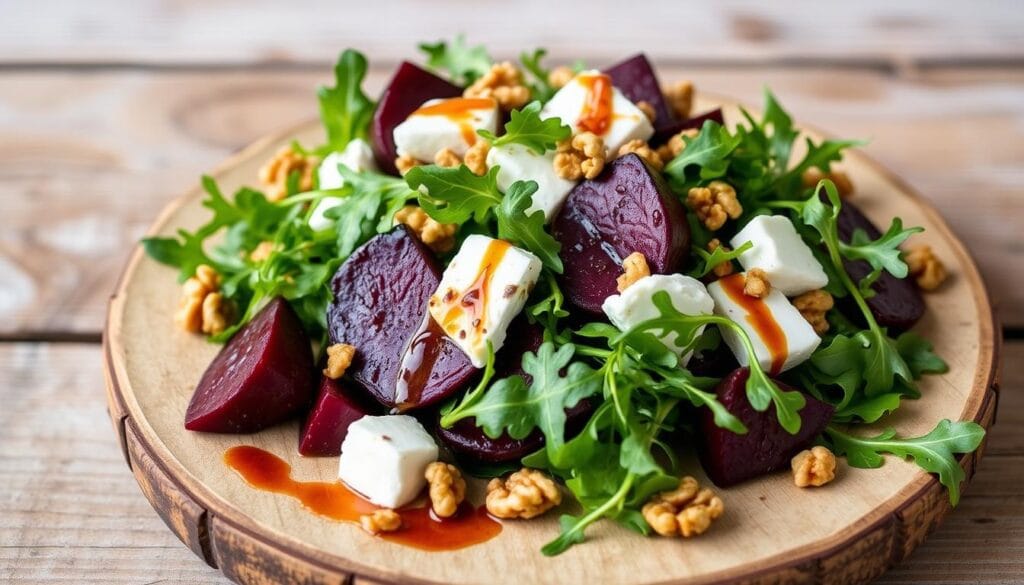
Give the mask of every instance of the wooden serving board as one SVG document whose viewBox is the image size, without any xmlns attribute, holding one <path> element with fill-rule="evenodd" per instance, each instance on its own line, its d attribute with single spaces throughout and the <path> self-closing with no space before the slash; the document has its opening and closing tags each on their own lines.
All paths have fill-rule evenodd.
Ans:
<svg viewBox="0 0 1024 585">
<path fill-rule="evenodd" d="M 869 581 L 908 555 L 949 511 L 948 495 L 936 479 L 912 464 L 890 456 L 879 470 L 852 470 L 841 461 L 837 480 L 824 488 L 802 491 L 785 472 L 722 491 L 727 513 L 704 536 L 689 540 L 645 538 L 604 520 L 588 531 L 588 541 L 553 559 L 542 556 L 538 548 L 557 534 L 556 512 L 534 521 L 505 522 L 502 534 L 486 543 L 453 552 L 426 552 L 372 538 L 355 525 L 335 522 L 313 515 L 292 498 L 252 489 L 221 461 L 226 448 L 241 444 L 256 445 L 288 460 L 298 479 L 328 481 L 336 479 L 337 458 L 300 458 L 296 451 L 298 422 L 245 436 L 185 432 L 182 420 L 194 386 L 219 347 L 176 329 L 172 318 L 180 291 L 174 270 L 158 264 L 136 249 L 110 302 L 104 341 L 110 414 L 130 467 L 145 495 L 170 528 L 197 555 L 239 583 L 415 582 L 420 583 L 696 583 L 744 581 L 758 583 L 859 583 Z M 950 365 L 950 373 L 922 381 L 923 399 L 910 401 L 886 422 L 908 436 L 926 433 L 942 418 L 977 421 L 987 428 L 993 422 L 997 399 L 997 359 L 999 339 L 986 291 L 972 259 L 938 214 L 906 185 L 859 153 L 851 152 L 842 163 L 857 185 L 856 204 L 881 226 L 895 216 L 928 230 L 914 240 L 929 242 L 954 275 L 939 292 L 927 295 L 928 311 L 917 328 Z M 318 124 L 311 123 L 256 143 L 224 163 L 213 174 L 226 192 L 256 181 L 257 169 L 279 146 L 294 138 L 311 145 L 321 138 Z M 150 232 L 168 236 L 180 228 L 194 229 L 208 218 L 198 187 L 167 206 Z M 985 446 L 961 461 L 970 479 Z M 693 459 L 683 459 L 688 471 L 704 479 Z M 482 484 L 473 484 L 470 498 L 480 503 Z M 701 109 L 723 101 L 699 103 Z M 732 106 L 726 118 L 737 119 Z"/>
</svg>

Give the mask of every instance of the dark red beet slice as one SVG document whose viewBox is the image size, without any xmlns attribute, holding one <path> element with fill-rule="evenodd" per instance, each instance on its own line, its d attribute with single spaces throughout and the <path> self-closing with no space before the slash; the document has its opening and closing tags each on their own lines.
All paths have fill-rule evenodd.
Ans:
<svg viewBox="0 0 1024 585">
<path fill-rule="evenodd" d="M 904 330 L 911 328 L 923 315 L 925 308 L 924 300 L 912 279 L 900 279 L 885 271 L 872 286 L 876 294 L 867 300 L 868 306 L 880 326 Z M 880 230 L 858 209 L 848 201 L 843 201 L 837 223 L 840 239 L 848 243 L 857 228 L 864 230 L 869 238 L 876 239 L 881 235 Z M 871 272 L 871 266 L 865 261 L 844 261 L 844 267 L 856 283 Z M 849 315 L 859 315 L 857 308 L 851 304 L 843 302 L 841 305 Z"/>
<path fill-rule="evenodd" d="M 382 93 L 373 117 L 371 132 L 375 157 L 378 165 L 382 171 L 392 174 L 398 174 L 393 162 L 397 158 L 393 136 L 393 129 L 426 101 L 430 99 L 456 97 L 462 94 L 461 88 L 409 62 L 402 62 Z"/>
<path fill-rule="evenodd" d="M 402 225 L 390 232 L 376 236 L 354 252 L 339 269 L 332 279 L 333 302 L 328 309 L 328 326 L 331 343 L 347 343 L 356 346 L 356 354 L 347 374 L 379 402 L 388 407 L 396 406 L 396 390 L 407 347 L 415 336 L 414 353 L 420 363 L 415 378 L 419 383 L 410 384 L 408 395 L 401 401 L 403 409 L 424 406 L 445 398 L 463 386 L 477 371 L 462 351 L 435 327 L 420 332 L 421 324 L 434 324 L 432 319 L 425 319 L 428 299 L 440 282 L 440 272 L 430 251 Z"/>
<path fill-rule="evenodd" d="M 717 486 L 726 487 L 787 467 L 795 454 L 808 447 L 827 425 L 833 413 L 833 406 L 806 395 L 807 403 L 800 413 L 802 424 L 798 434 L 791 435 L 779 425 L 773 405 L 763 412 L 755 411 L 746 398 L 745 385 L 750 373 L 747 368 L 739 368 L 723 379 L 716 389 L 718 400 L 747 426 L 748 434 L 739 435 L 715 425 L 710 410 L 704 408 L 700 414 L 699 426 L 702 437 L 699 455 L 705 471 Z M 778 383 L 785 390 L 793 390 L 784 384 Z"/>
<path fill-rule="evenodd" d="M 600 314 L 603 301 L 609 296 L 617 293 L 616 279 L 622 272 L 621 262 L 627 255 L 638 251 L 644 254 L 652 273 L 671 273 L 677 269 L 689 244 L 689 232 L 682 204 L 671 192 L 659 173 L 653 171 L 634 153 L 615 159 L 595 180 L 585 180 L 573 189 L 553 225 L 554 237 L 563 244 L 560 255 L 564 262 L 563 287 L 568 299 L 577 306 L 591 313 Z"/>
<path fill-rule="evenodd" d="M 525 373 L 521 367 L 522 355 L 527 352 L 536 352 L 543 343 L 543 328 L 539 325 L 530 323 L 526 315 L 522 314 L 512 321 L 509 327 L 504 345 L 496 355 L 495 366 L 495 379 L 517 375 L 523 376 L 528 384 L 533 378 Z"/>
<path fill-rule="evenodd" d="M 297 316 L 287 302 L 276 297 L 228 342 L 207 368 L 198 385 L 186 412 L 185 428 L 194 431 L 229 433 L 250 433 L 266 428 L 291 417 L 309 404 L 315 383 L 313 359 L 310 342 Z"/>
<path fill-rule="evenodd" d="M 299 453 L 305 456 L 339 456 L 341 445 L 347 433 L 349 425 L 368 414 L 379 414 L 380 407 L 375 404 L 368 404 L 344 385 L 341 381 L 322 376 L 320 384 L 319 394 L 307 418 L 300 434 Z"/>
<path fill-rule="evenodd" d="M 711 120 L 719 124 L 724 124 L 724 117 L 721 109 L 719 108 L 685 120 L 676 121 L 668 125 L 657 128 L 649 143 L 653 146 L 659 146 L 665 143 L 674 135 L 684 130 L 693 129 L 701 129 L 706 121 Z"/>
<path fill-rule="evenodd" d="M 653 123 L 656 129 L 670 125 L 677 120 L 675 115 L 668 106 L 653 68 L 646 56 L 642 53 L 633 56 L 606 69 L 605 73 L 609 75 L 614 86 L 619 89 L 626 98 L 635 103 L 644 101 L 652 105 L 656 114 Z"/>
</svg>

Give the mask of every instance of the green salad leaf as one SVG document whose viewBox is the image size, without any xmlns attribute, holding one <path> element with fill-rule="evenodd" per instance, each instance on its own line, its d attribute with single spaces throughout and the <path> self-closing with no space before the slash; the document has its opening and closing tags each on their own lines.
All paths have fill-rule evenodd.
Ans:
<svg viewBox="0 0 1024 585">
<path fill-rule="evenodd" d="M 753 246 L 752 242 L 747 241 L 735 250 L 729 250 L 724 246 L 719 246 L 710 252 L 706 251 L 703 247 L 693 246 L 690 251 L 702 261 L 686 274 L 694 278 L 702 278 L 712 272 L 715 268 L 721 264 L 736 260 L 745 252 Z"/>
<path fill-rule="evenodd" d="M 317 151 L 321 155 L 327 152 L 342 150 L 352 140 L 357 138 L 366 139 L 375 104 L 362 90 L 362 85 L 368 66 L 366 57 L 354 50 L 348 48 L 340 56 L 334 69 L 335 87 L 320 87 L 317 91 L 321 121 L 327 134 L 327 143 Z"/>
<path fill-rule="evenodd" d="M 485 175 L 477 176 L 464 165 L 454 168 L 446 168 L 435 165 L 421 165 L 413 168 L 406 173 L 405 180 L 411 189 L 418 190 L 422 187 L 426 187 L 426 193 L 419 194 L 419 203 L 426 213 L 439 222 L 462 224 L 472 219 L 478 223 L 483 224 L 495 206 L 501 203 L 502 195 L 497 186 L 497 175 L 500 167 L 491 167 Z"/>
<path fill-rule="evenodd" d="M 549 270 L 559 274 L 563 272 L 563 264 L 559 254 L 562 245 L 545 230 L 545 217 L 543 211 L 537 210 L 527 214 L 528 209 L 532 203 L 532 198 L 537 190 L 537 183 L 533 181 L 517 181 L 512 184 L 495 210 L 497 218 L 498 237 L 508 241 L 535 254 Z"/>
<path fill-rule="evenodd" d="M 446 71 L 453 83 L 464 86 L 468 85 L 489 71 L 493 62 L 484 45 L 468 46 L 463 35 L 459 35 L 450 43 L 442 40 L 432 44 L 428 43 L 419 44 L 419 49 L 427 55 L 427 65 L 432 69 Z"/>
<path fill-rule="evenodd" d="M 534 101 L 520 110 L 513 110 L 510 115 L 510 120 L 505 126 L 505 133 L 499 137 L 486 130 L 478 130 L 479 134 L 491 142 L 493 146 L 502 146 L 508 144 L 519 144 L 525 146 L 537 154 L 543 154 L 547 150 L 554 150 L 558 142 L 569 137 L 572 132 L 570 127 L 563 124 L 559 118 L 552 118 L 542 119 L 540 115 L 541 105 L 540 101 Z"/>
</svg>

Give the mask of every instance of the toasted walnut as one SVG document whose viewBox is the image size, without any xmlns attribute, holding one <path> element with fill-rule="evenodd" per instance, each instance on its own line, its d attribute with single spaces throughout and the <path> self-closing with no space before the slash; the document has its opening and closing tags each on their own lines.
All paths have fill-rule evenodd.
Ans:
<svg viewBox="0 0 1024 585">
<path fill-rule="evenodd" d="M 687 196 L 687 204 L 696 214 L 699 219 L 709 230 L 714 231 L 722 227 L 728 218 L 737 219 L 742 213 L 743 209 L 738 200 L 735 189 L 730 185 L 722 181 L 712 181 L 708 186 L 691 188 Z"/>
<path fill-rule="evenodd" d="M 657 149 L 657 153 L 662 159 L 665 165 L 684 151 L 686 145 L 684 137 L 692 138 L 698 135 L 699 131 L 695 129 L 686 129 L 674 135 L 664 144 Z"/>
<path fill-rule="evenodd" d="M 656 533 L 663 536 L 674 536 L 679 535 L 686 538 L 702 534 L 711 526 L 712 522 L 724 513 L 724 503 L 711 489 L 701 489 L 697 480 L 691 477 L 683 477 L 677 489 L 657 494 L 641 508 L 643 517 Z"/>
<path fill-rule="evenodd" d="M 828 448 L 821 446 L 816 446 L 811 449 L 802 451 L 792 458 L 791 463 L 795 485 L 799 487 L 819 487 L 832 481 L 835 477 L 837 461 L 835 456 Z"/>
<path fill-rule="evenodd" d="M 578 180 L 582 178 L 592 179 L 599 175 L 604 167 L 606 157 L 604 144 L 601 138 L 590 132 L 582 132 L 568 139 L 559 142 L 553 164 L 556 172 L 561 178 L 569 180 Z"/>
<path fill-rule="evenodd" d="M 521 71 L 510 62 L 495 63 L 489 71 L 464 90 L 463 96 L 469 98 L 494 98 L 503 110 L 508 111 L 519 108 L 529 102 L 530 96 L 530 89 L 523 84 Z"/>
<path fill-rule="evenodd" d="M 203 333 L 210 335 L 215 335 L 224 331 L 228 326 L 230 318 L 230 307 L 226 300 L 220 292 L 214 292 L 205 296 L 202 305 L 202 324 L 201 329 Z"/>
<path fill-rule="evenodd" d="M 660 172 L 663 168 L 664 164 L 661 158 L 645 141 L 638 139 L 634 139 L 622 145 L 617 153 L 619 157 L 623 156 L 629 153 L 635 153 L 650 165 L 654 169 Z"/>
<path fill-rule="evenodd" d="M 437 461 L 429 464 L 424 475 L 429 483 L 429 495 L 434 513 L 439 517 L 446 518 L 454 515 L 465 497 L 466 483 L 459 470 L 453 465 Z"/>
<path fill-rule="evenodd" d="M 282 148 L 259 171 L 259 180 L 267 187 L 266 194 L 269 201 L 276 201 L 282 199 L 287 195 L 287 185 L 289 176 L 295 171 L 299 174 L 299 191 L 307 191 L 313 188 L 313 174 L 316 169 L 318 161 L 315 157 L 306 156 L 296 152 L 290 145 Z"/>
<path fill-rule="evenodd" d="M 762 298 L 768 295 L 771 291 L 771 286 L 765 271 L 759 268 L 754 268 L 747 271 L 745 275 L 744 287 L 743 291 L 746 296 L 757 298 Z"/>
<path fill-rule="evenodd" d="M 503 480 L 498 478 L 492 479 L 487 487 L 486 506 L 489 513 L 498 518 L 514 518 L 529 519 L 540 515 L 561 503 L 562 494 L 557 484 L 542 472 L 534 469 L 524 468 Z"/>
<path fill-rule="evenodd" d="M 219 293 L 220 275 L 209 265 L 199 265 L 194 276 L 187 279 L 182 288 L 182 295 L 178 310 L 175 315 L 175 321 L 182 329 L 194 333 L 218 334 L 227 328 L 232 316 L 230 303 Z"/>
<path fill-rule="evenodd" d="M 663 93 L 668 102 L 670 107 L 679 119 L 689 119 L 692 106 L 693 96 L 694 90 L 692 82 L 688 80 L 683 80 L 662 88 Z"/>
<path fill-rule="evenodd" d="M 400 175 L 404 175 L 413 168 L 424 163 L 411 156 L 407 155 L 402 155 L 395 159 L 394 164 Z"/>
<path fill-rule="evenodd" d="M 392 532 L 397 530 L 402 526 L 401 517 L 395 510 L 389 509 L 379 509 L 370 514 L 360 516 L 360 523 L 363 529 L 372 534 L 378 534 L 384 532 Z"/>
<path fill-rule="evenodd" d="M 903 257 L 909 269 L 910 275 L 914 277 L 919 288 L 926 291 L 936 290 L 947 279 L 948 274 L 944 265 L 938 258 L 930 246 L 926 245 L 918 245 L 904 252 Z"/>
<path fill-rule="evenodd" d="M 646 101 L 640 101 L 635 104 L 643 113 L 648 120 L 653 122 L 657 115 L 656 111 L 653 105 Z"/>
<path fill-rule="evenodd" d="M 826 317 L 827 312 L 834 307 L 834 300 L 831 294 L 824 290 L 819 289 L 806 292 L 792 299 L 792 303 L 810 325 L 811 324 L 817 334 L 822 335 L 828 331 L 830 327 Z"/>
<path fill-rule="evenodd" d="M 617 278 L 617 288 L 620 293 L 624 291 L 630 286 L 642 278 L 650 275 L 651 273 L 645 257 L 641 252 L 633 252 L 623 260 L 622 266 L 625 272 Z"/>
<path fill-rule="evenodd" d="M 353 345 L 341 343 L 329 345 L 326 350 L 327 356 L 326 368 L 324 368 L 323 373 L 326 377 L 333 379 L 337 379 L 341 378 L 350 366 L 354 357 L 356 348 Z"/>
<path fill-rule="evenodd" d="M 467 151 L 464 163 L 475 175 L 482 176 L 487 173 L 487 156 L 490 149 L 490 142 L 479 138 Z"/>
<path fill-rule="evenodd" d="M 550 71 L 548 75 L 548 82 L 553 88 L 560 89 L 570 82 L 575 76 L 575 72 L 569 66 L 558 66 Z"/>
<path fill-rule="evenodd" d="M 436 252 L 442 253 L 450 250 L 454 245 L 454 235 L 458 226 L 454 224 L 443 224 L 433 219 L 420 207 L 413 205 L 408 205 L 399 210 L 394 217 L 395 224 L 404 224 L 414 231 L 422 242 Z"/>
<path fill-rule="evenodd" d="M 250 261 L 258 263 L 264 261 L 269 258 L 274 249 L 274 245 L 273 242 L 267 241 L 262 241 L 250 252 L 249 257 Z"/>
<path fill-rule="evenodd" d="M 734 268 L 731 261 L 725 261 L 718 264 L 713 267 L 713 272 L 718 278 L 722 278 L 733 273 Z M 714 238 L 707 243 L 707 251 L 712 252 L 719 248 L 722 248 L 724 252 L 730 252 L 729 248 L 721 244 L 720 240 Z"/>
<path fill-rule="evenodd" d="M 188 296 L 187 294 L 183 296 L 174 318 L 179 327 L 191 333 L 199 333 L 202 328 L 202 312 L 203 296 Z"/>
<path fill-rule="evenodd" d="M 854 194 L 854 187 L 852 182 L 848 175 L 844 172 L 839 170 L 833 170 L 825 174 L 821 169 L 815 168 L 810 168 L 802 174 L 802 182 L 805 187 L 810 188 L 814 187 L 823 179 L 830 179 L 835 185 L 838 193 L 841 198 L 848 198 Z"/>
<path fill-rule="evenodd" d="M 221 278 L 218 272 L 213 267 L 203 264 L 196 267 L 195 277 L 202 286 L 209 292 L 219 290 L 221 282 Z"/>
<path fill-rule="evenodd" d="M 452 168 L 459 167 L 462 163 L 462 161 L 458 155 L 451 149 L 447 147 L 436 153 L 434 161 L 436 165 L 445 168 Z"/>
</svg>

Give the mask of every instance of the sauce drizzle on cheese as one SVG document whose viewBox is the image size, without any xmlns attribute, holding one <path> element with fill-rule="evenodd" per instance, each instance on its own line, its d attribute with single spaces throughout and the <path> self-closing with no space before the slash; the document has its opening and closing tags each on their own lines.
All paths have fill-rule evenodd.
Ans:
<svg viewBox="0 0 1024 585">
<path fill-rule="evenodd" d="M 486 316 L 488 300 L 488 294 L 495 271 L 511 246 L 507 241 L 495 239 L 489 242 L 480 262 L 476 277 L 472 284 L 463 291 L 448 290 L 441 298 L 435 297 L 431 299 L 430 311 L 445 333 L 454 338 L 464 338 L 471 335 L 474 342 L 478 342 L 486 332 Z M 470 330 L 463 329 L 468 323 Z"/>
<path fill-rule="evenodd" d="M 412 113 L 413 116 L 443 116 L 459 125 L 463 140 L 469 146 L 473 146 L 478 138 L 472 123 L 474 117 L 473 111 L 484 109 L 492 109 L 497 106 L 495 100 L 491 98 L 449 98 L 437 103 L 421 107 Z"/>
<path fill-rule="evenodd" d="M 735 274 L 723 278 L 718 281 L 727 295 L 747 313 L 746 318 L 748 323 L 752 326 L 767 348 L 771 357 L 771 365 L 770 374 L 775 375 L 779 374 L 788 357 L 788 343 L 784 332 L 771 313 L 763 299 L 749 296 L 744 293 L 745 276 L 741 274 Z M 757 356 L 749 356 L 749 360 L 755 360 Z"/>
<path fill-rule="evenodd" d="M 409 406 L 417 405 L 444 346 L 442 342 L 445 335 L 428 311 L 424 317 L 419 327 L 412 337 L 402 356 L 396 386 L 394 401 L 398 410 L 403 411 Z"/>
<path fill-rule="evenodd" d="M 603 74 L 578 75 L 578 81 L 585 89 L 587 93 L 580 115 L 576 123 L 578 129 L 591 132 L 599 136 L 603 136 L 611 126 L 613 119 L 613 87 L 610 76 Z"/>
</svg>

